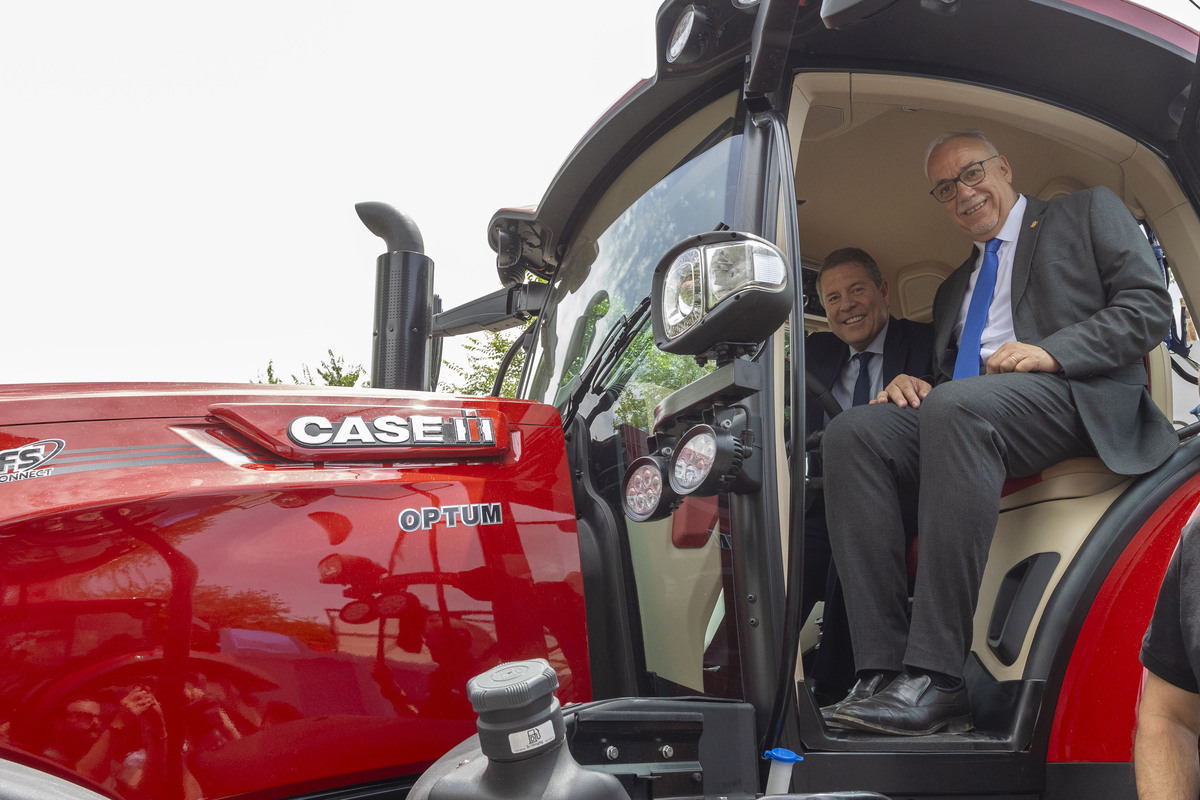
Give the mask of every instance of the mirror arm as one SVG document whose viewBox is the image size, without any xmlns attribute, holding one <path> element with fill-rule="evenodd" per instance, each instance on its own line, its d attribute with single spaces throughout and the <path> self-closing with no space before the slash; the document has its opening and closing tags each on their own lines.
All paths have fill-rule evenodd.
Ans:
<svg viewBox="0 0 1200 800">
<path fill-rule="evenodd" d="M 435 315 L 433 319 L 431 335 L 435 337 L 460 335 L 474 333 L 484 330 L 500 331 L 523 324 L 540 312 L 549 293 L 549 284 L 537 283 L 526 283 L 497 291 Z"/>
</svg>

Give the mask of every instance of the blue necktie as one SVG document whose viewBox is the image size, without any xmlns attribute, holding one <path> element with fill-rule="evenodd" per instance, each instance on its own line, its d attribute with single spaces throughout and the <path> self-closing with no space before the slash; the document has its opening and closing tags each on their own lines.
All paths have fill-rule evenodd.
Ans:
<svg viewBox="0 0 1200 800">
<path fill-rule="evenodd" d="M 994 290 L 998 268 L 998 259 L 997 252 L 1002 240 L 995 238 L 987 242 L 982 264 L 973 292 L 960 340 L 953 376 L 955 380 L 966 377 L 977 376 L 981 374 L 980 364 L 981 360 L 981 340 Z"/>
<path fill-rule="evenodd" d="M 852 402 L 854 406 L 866 404 L 871 400 L 871 382 L 869 370 L 869 362 L 873 354 L 869 352 L 864 352 L 854 355 L 853 360 L 857 361 L 859 370 L 854 388 Z"/>
</svg>

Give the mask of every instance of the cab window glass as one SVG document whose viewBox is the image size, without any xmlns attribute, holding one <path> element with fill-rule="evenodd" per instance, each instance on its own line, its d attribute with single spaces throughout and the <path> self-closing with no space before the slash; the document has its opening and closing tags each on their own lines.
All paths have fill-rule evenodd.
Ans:
<svg viewBox="0 0 1200 800">
<path fill-rule="evenodd" d="M 690 498 L 668 519 L 631 523 L 622 513 L 620 480 L 630 460 L 647 453 L 655 407 L 666 397 L 712 369 L 690 357 L 663 353 L 654 346 L 649 316 L 622 337 L 621 324 L 651 292 L 653 271 L 666 251 L 686 237 L 715 229 L 732 218 L 733 191 L 741 156 L 741 138 L 733 115 L 737 97 L 731 95 L 701 111 L 658 140 L 622 174 L 616 177 L 572 242 L 556 278 L 550 305 L 542 316 L 528 379 L 528 396 L 564 408 L 573 407 L 582 380 L 587 399 L 578 409 L 591 434 L 592 478 L 625 528 L 638 602 L 645 666 L 658 694 L 740 695 L 740 665 L 725 599 L 732 596 L 729 565 L 729 517 L 724 497 Z M 604 345 L 611 333 L 621 340 Z"/>
<path fill-rule="evenodd" d="M 740 137 L 733 136 L 733 97 L 714 104 L 663 138 L 614 181 L 574 239 L 556 277 L 551 301 L 542 316 L 526 397 L 561 406 L 577 386 L 583 370 L 614 326 L 650 293 L 652 271 L 669 248 L 688 236 L 713 230 L 729 219 L 728 192 L 740 151 Z M 653 346 L 648 332 L 626 351 L 625 373 L 643 359 L 657 360 L 660 373 L 668 361 L 684 370 L 666 393 L 693 380 L 696 366 L 692 358 L 661 355 Z M 655 391 L 645 388 L 639 413 L 644 416 L 661 397 L 651 398 Z M 625 399 L 626 408 L 633 414 L 631 399 Z"/>
</svg>

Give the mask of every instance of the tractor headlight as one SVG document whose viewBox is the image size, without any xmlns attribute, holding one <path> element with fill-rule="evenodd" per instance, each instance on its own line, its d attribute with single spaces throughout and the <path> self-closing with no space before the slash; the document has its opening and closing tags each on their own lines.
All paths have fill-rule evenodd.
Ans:
<svg viewBox="0 0 1200 800">
<path fill-rule="evenodd" d="M 338 584 L 355 586 L 361 589 L 367 589 L 374 586 L 386 571 L 383 567 L 368 558 L 361 556 L 335 553 L 325 557 L 318 564 L 319 582 L 323 584 Z"/>
<path fill-rule="evenodd" d="M 758 344 L 783 323 L 791 309 L 786 259 L 775 246 L 765 240 L 736 232 L 722 231 L 693 237 L 671 249 L 656 268 L 654 275 L 652 313 L 656 345 L 666 352 L 701 355 L 722 344 Z"/>
<path fill-rule="evenodd" d="M 699 248 L 689 248 L 672 262 L 664 279 L 663 286 L 662 315 L 667 336 L 677 338 L 697 323 L 702 315 L 703 287 L 700 253 Z"/>
</svg>

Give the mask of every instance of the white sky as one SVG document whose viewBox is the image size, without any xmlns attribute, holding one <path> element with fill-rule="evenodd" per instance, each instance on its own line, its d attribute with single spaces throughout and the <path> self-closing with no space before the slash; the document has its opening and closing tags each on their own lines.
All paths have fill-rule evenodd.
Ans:
<svg viewBox="0 0 1200 800">
<path fill-rule="evenodd" d="M 612 0 L 586 5 L 572 0 L 361 1 L 231 0 L 188 4 L 166 0 L 0 0 L 0 295 L 9 325 L 0 345 L 0 383 L 64 380 L 253 380 L 273 361 L 282 376 L 319 363 L 328 350 L 370 367 L 375 261 L 385 245 L 359 222 L 353 204 L 370 199 L 387 202 L 416 220 L 436 268 L 436 288 L 450 307 L 499 287 L 486 224 L 498 207 L 535 204 L 571 148 L 606 109 L 653 69 L 655 0 Z"/>
<path fill-rule="evenodd" d="M 387 202 L 414 218 L 436 267 L 436 288 L 449 308 L 498 287 L 485 225 L 496 208 L 536 203 L 563 159 L 595 120 L 636 81 L 653 73 L 655 0 L 521 0 L 512 4 L 487 0 L 353 0 L 215 0 L 202 4 L 155 0 L 0 0 L 0 295 L 6 324 L 0 346 L 0 383 L 119 380 L 247 381 L 263 376 L 269 359 L 283 377 L 319 363 L 329 348 L 352 363 L 370 364 L 375 262 L 384 245 L 361 224 L 352 206 L 365 199 Z M 1187 0 L 1157 0 L 1156 5 L 1200 28 L 1200 12 Z"/>
</svg>

